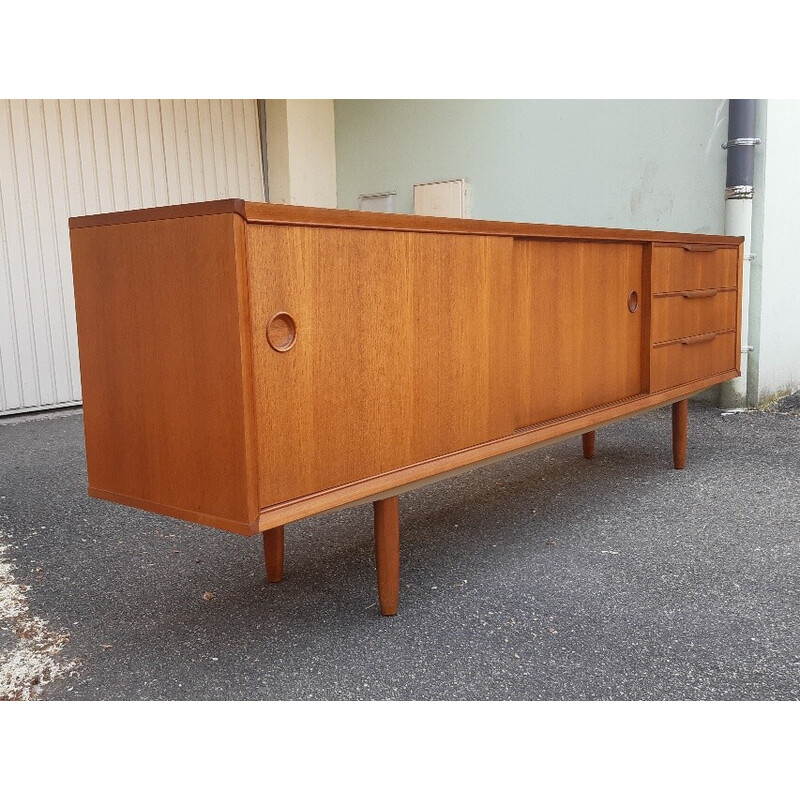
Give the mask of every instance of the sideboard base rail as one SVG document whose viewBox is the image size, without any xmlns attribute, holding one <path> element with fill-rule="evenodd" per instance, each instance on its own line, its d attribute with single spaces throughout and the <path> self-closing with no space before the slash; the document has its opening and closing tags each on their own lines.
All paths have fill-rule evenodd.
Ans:
<svg viewBox="0 0 800 800">
<path fill-rule="evenodd" d="M 632 417 L 642 412 L 669 405 L 722 381 L 737 376 L 737 371 L 731 371 L 656 395 L 641 395 L 630 400 L 554 422 L 550 422 L 519 431 L 510 436 L 377 476 L 262 509 L 258 521 L 258 529 L 262 531 L 334 509 L 342 509 L 359 505 L 425 486 L 460 474 L 476 466 L 493 463 L 507 457 L 524 453 L 558 441 L 591 431 L 611 423 Z"/>
</svg>

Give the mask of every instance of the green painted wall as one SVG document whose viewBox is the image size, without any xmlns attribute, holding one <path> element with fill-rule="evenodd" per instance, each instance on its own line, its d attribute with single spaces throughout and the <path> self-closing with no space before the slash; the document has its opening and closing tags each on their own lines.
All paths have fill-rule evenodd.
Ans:
<svg viewBox="0 0 800 800">
<path fill-rule="evenodd" d="M 338 207 L 357 208 L 359 194 L 397 191 L 396 211 L 411 212 L 413 183 L 465 177 L 472 188 L 472 218 L 722 233 L 724 221 L 725 152 L 720 148 L 727 134 L 727 102 L 719 100 L 526 101 L 494 100 L 416 101 L 393 100 L 338 100 L 335 107 Z"/>
</svg>

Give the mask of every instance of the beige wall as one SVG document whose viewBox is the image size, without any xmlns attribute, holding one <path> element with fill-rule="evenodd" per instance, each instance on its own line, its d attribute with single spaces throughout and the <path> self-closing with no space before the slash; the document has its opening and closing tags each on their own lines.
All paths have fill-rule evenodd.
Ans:
<svg viewBox="0 0 800 800">
<path fill-rule="evenodd" d="M 334 122 L 334 100 L 266 100 L 266 112 L 269 201 L 275 203 L 335 208 L 337 203 Z"/>
</svg>

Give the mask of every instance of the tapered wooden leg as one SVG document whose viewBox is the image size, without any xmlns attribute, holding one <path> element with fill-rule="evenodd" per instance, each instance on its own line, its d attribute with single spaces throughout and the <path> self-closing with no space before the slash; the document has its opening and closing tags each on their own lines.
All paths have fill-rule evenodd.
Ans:
<svg viewBox="0 0 800 800">
<path fill-rule="evenodd" d="M 395 496 L 374 502 L 374 521 L 376 564 L 379 600 L 381 613 L 386 616 L 396 615 L 399 593 L 399 508 L 398 497 Z"/>
<path fill-rule="evenodd" d="M 595 431 L 590 431 L 582 434 L 582 443 L 583 455 L 585 459 L 592 459 L 594 455 L 595 443 Z"/>
<path fill-rule="evenodd" d="M 672 444 L 674 469 L 684 469 L 686 462 L 688 435 L 688 400 L 685 399 L 672 404 Z"/>
<path fill-rule="evenodd" d="M 283 575 L 284 549 L 284 527 L 280 526 L 263 532 L 263 540 L 265 564 L 268 582 L 273 583 L 281 582 Z"/>
</svg>

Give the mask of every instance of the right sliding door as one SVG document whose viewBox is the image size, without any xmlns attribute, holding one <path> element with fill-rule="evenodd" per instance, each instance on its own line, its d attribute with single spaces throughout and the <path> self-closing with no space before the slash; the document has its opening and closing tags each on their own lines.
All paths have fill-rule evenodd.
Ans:
<svg viewBox="0 0 800 800">
<path fill-rule="evenodd" d="M 525 240 L 514 243 L 515 288 L 515 356 L 516 368 L 515 425 L 519 429 L 640 394 L 643 390 L 643 304 L 646 300 L 643 289 L 643 244 Z"/>
</svg>

